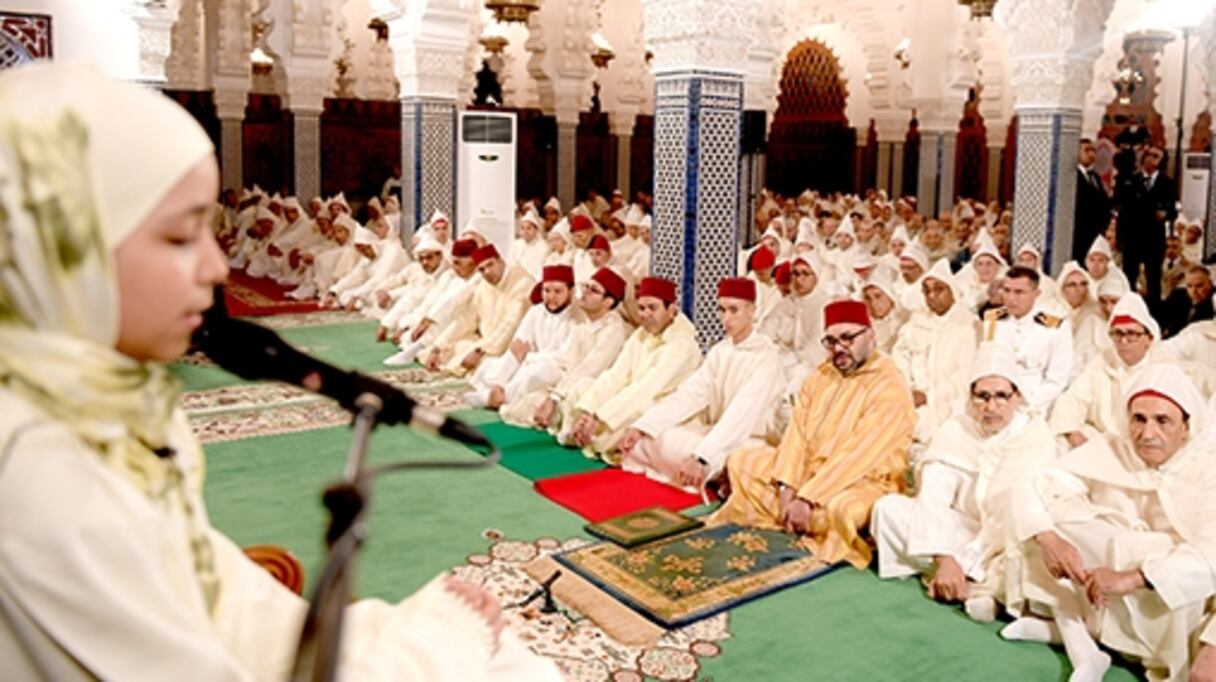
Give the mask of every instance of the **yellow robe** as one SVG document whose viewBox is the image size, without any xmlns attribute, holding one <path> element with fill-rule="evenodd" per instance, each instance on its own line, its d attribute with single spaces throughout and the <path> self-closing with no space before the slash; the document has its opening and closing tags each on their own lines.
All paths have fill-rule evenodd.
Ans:
<svg viewBox="0 0 1216 682">
<path fill-rule="evenodd" d="M 441 369 L 446 373 L 462 376 L 468 372 L 461 364 L 466 355 L 476 349 L 482 350 L 486 358 L 498 356 L 505 352 L 529 305 L 529 295 L 535 281 L 519 266 L 508 266 L 497 285 L 493 285 L 483 279 L 476 285 L 469 305 L 439 333 L 432 347 L 441 350 Z M 427 349 L 421 357 L 426 357 Z"/>
<path fill-rule="evenodd" d="M 877 351 L 853 376 L 842 377 L 828 361 L 820 364 L 803 385 L 790 423 L 778 447 L 765 446 L 741 449 L 729 456 L 727 467 L 733 492 L 724 505 L 709 520 L 713 524 L 733 522 L 743 525 L 774 528 L 778 526 L 781 514 L 777 483 L 795 488 L 797 496 L 813 503 L 811 543 L 813 553 L 829 563 L 844 560 L 861 569 L 869 564 L 873 550 L 860 533 L 868 524 L 872 504 L 884 494 L 904 491 L 908 451 L 916 422 L 916 415 L 907 384 L 889 357 Z"/>
</svg>

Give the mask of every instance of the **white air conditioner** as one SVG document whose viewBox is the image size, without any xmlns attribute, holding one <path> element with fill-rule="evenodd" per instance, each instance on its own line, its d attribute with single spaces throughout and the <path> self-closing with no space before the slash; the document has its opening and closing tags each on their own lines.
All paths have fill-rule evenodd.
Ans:
<svg viewBox="0 0 1216 682">
<path fill-rule="evenodd" d="M 1207 153 L 1185 153 L 1182 174 L 1180 182 L 1181 211 L 1192 220 L 1206 218 L 1208 203 L 1209 184 L 1211 171 L 1211 155 Z"/>
<path fill-rule="evenodd" d="M 471 222 L 505 255 L 514 237 L 515 223 L 517 124 L 516 114 L 478 111 L 459 113 L 457 168 L 456 234 L 464 229 Z"/>
</svg>

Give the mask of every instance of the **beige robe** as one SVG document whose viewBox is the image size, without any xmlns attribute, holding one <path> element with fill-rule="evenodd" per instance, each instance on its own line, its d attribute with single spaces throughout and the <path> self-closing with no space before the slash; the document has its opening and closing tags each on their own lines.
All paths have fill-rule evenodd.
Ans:
<svg viewBox="0 0 1216 682">
<path fill-rule="evenodd" d="M 1163 350 L 1176 361 L 1180 363 L 1197 388 L 1207 397 L 1216 394 L 1216 321 L 1208 320 L 1189 324 L 1182 332 L 1163 342 Z"/>
<path fill-rule="evenodd" d="M 624 431 L 653 404 L 676 388 L 702 361 L 696 338 L 696 329 L 683 313 L 678 313 L 665 330 L 656 336 L 639 327 L 625 343 L 619 355 L 610 367 L 598 376 L 563 417 L 563 428 L 572 428 L 579 414 L 594 414 L 602 425 L 592 444 L 583 451 L 590 457 L 604 457 L 615 463 L 615 447 Z"/>
<path fill-rule="evenodd" d="M 421 357 L 429 355 L 431 349 L 439 348 L 442 371 L 453 375 L 462 376 L 468 372 L 461 364 L 463 359 L 476 348 L 484 352 L 483 359 L 500 355 L 505 352 L 529 304 L 529 297 L 534 281 L 518 266 L 507 266 L 498 284 L 491 284 L 482 277 L 474 288 L 471 301 L 438 335 L 431 347 Z"/>
<path fill-rule="evenodd" d="M 1153 345 L 1140 363 L 1133 367 L 1127 367 L 1113 350 L 1108 350 L 1093 358 L 1055 402 L 1050 415 L 1050 422 L 1053 432 L 1061 436 L 1071 432 L 1080 432 L 1088 439 L 1093 439 L 1102 435 L 1119 433 L 1126 418 L 1126 407 L 1123 394 L 1124 389 L 1139 370 L 1149 365 L 1165 361 L 1169 358 L 1158 345 Z"/>
</svg>

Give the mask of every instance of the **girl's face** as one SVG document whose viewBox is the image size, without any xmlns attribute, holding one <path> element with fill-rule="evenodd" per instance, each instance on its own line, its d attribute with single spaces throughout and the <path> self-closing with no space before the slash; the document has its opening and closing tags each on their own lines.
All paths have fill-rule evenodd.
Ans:
<svg viewBox="0 0 1216 682">
<path fill-rule="evenodd" d="M 202 313 L 212 305 L 214 287 L 227 279 L 228 267 L 210 228 L 213 199 L 218 189 L 219 175 L 214 157 L 207 157 L 194 166 L 162 200 L 140 226 L 120 243 L 115 250 L 120 316 L 117 350 L 138 361 L 171 361 L 187 351 L 192 333 L 202 322 Z"/>
</svg>

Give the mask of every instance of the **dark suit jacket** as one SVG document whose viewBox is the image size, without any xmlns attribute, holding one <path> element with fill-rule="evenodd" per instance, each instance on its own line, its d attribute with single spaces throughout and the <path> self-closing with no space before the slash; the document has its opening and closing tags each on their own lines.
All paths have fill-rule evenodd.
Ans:
<svg viewBox="0 0 1216 682">
<path fill-rule="evenodd" d="M 1072 259 L 1081 263 L 1096 237 L 1105 231 L 1109 222 L 1111 209 L 1111 201 L 1104 188 L 1094 186 L 1078 167 L 1077 178 Z"/>
<path fill-rule="evenodd" d="M 1160 170 L 1152 186 L 1146 186 L 1146 176 L 1138 172 L 1121 185 L 1120 212 L 1117 228 L 1117 238 L 1124 254 L 1133 249 L 1150 254 L 1163 254 L 1168 225 L 1172 225 L 1177 216 L 1176 205 L 1178 194 L 1174 180 Z M 1157 220 L 1156 211 L 1164 212 L 1165 220 Z"/>
<path fill-rule="evenodd" d="M 1191 323 L 1204 320 L 1216 319 L 1216 315 L 1211 297 L 1207 297 L 1199 305 L 1194 305 L 1184 288 L 1179 288 L 1170 293 L 1162 304 L 1163 318 L 1163 337 L 1169 337 L 1174 336 Z"/>
</svg>

